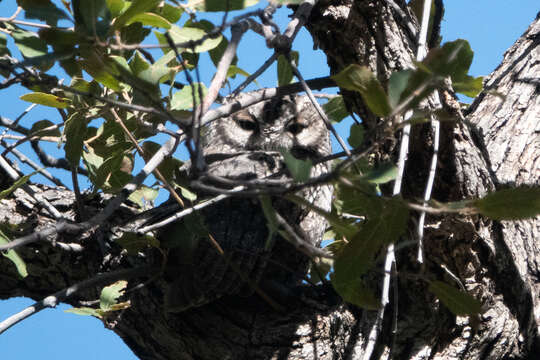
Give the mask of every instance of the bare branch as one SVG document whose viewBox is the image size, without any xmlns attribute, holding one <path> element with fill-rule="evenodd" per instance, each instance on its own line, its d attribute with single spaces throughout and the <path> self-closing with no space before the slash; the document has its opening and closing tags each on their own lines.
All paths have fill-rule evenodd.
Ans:
<svg viewBox="0 0 540 360">
<path fill-rule="evenodd" d="M 128 279 L 141 276 L 146 276 L 158 270 L 148 266 L 136 268 L 119 270 L 107 273 L 99 274 L 94 277 L 61 290 L 26 308 L 20 312 L 11 316 L 0 323 L 0 334 L 21 321 L 33 315 L 46 308 L 54 308 L 61 302 L 75 295 L 80 291 L 91 287 L 103 285 L 112 282 L 122 279 Z"/>
</svg>

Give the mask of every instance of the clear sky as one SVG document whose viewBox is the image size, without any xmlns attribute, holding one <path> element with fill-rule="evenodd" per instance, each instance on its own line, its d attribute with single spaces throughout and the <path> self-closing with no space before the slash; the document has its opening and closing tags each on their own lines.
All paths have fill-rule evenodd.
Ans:
<svg viewBox="0 0 540 360">
<path fill-rule="evenodd" d="M 127 346 L 112 332 L 104 328 L 101 322 L 94 318 L 79 316 L 62 312 L 68 306 L 61 306 L 56 309 L 44 310 L 10 329 L 0 336 L 0 358 L 5 359 L 52 359 L 59 360 L 76 359 L 80 360 L 109 359 L 136 359 Z M 535 17 L 540 8 L 538 0 L 517 0 L 513 1 L 501 0 L 447 0 L 445 19 L 442 25 L 443 42 L 462 38 L 468 40 L 475 53 L 471 74 L 476 76 L 489 74 L 501 62 L 503 54 L 526 29 Z M 300 68 L 306 78 L 329 75 L 325 59 L 320 50 L 313 53 L 311 39 L 304 29 L 292 48 L 301 52 Z M 241 44 L 239 55 L 240 61 L 239 66 L 250 72 L 254 71 L 271 53 L 257 37 L 256 41 L 245 38 Z M 27 107 L 28 103 L 16 99 L 27 90 L 11 88 L 7 91 L 3 90 L 0 99 L 1 115 L 13 119 Z M 0 301 L 0 321 L 33 303 L 30 299 L 12 299 L 8 301 Z M 27 124 L 50 116 L 53 120 L 57 114 L 53 111 L 41 107 L 26 118 Z M 13 12 L 16 5 L 14 0 L 0 0 L 0 17 L 9 17 Z M 259 83 L 264 86 L 276 86 L 276 69 L 269 69 Z M 285 24 L 288 10 L 281 10 L 279 24 Z M 346 125 L 339 130 L 345 135 Z M 206 80 L 212 74 L 206 73 Z"/>
</svg>

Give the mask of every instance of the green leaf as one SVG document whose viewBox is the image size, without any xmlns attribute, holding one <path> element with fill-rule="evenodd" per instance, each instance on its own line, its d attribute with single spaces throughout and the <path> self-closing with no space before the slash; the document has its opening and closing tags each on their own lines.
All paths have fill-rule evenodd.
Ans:
<svg viewBox="0 0 540 360">
<path fill-rule="evenodd" d="M 0 57 L 4 56 L 5 55 L 10 55 L 10 52 L 7 46 L 7 38 L 5 34 L 1 33 L 0 34 Z"/>
<path fill-rule="evenodd" d="M 133 16 L 125 25 L 129 25 L 136 22 L 139 22 L 146 26 L 150 26 L 160 28 L 170 29 L 171 25 L 166 19 L 156 14 L 152 13 L 144 13 Z"/>
<path fill-rule="evenodd" d="M 108 158 L 101 164 L 97 171 L 96 181 L 94 185 L 101 188 L 105 191 L 113 193 L 125 186 L 132 178 L 131 173 L 133 166 L 133 161 L 130 154 L 127 154 L 119 151 Z"/>
<path fill-rule="evenodd" d="M 330 120 L 335 123 L 339 122 L 349 115 L 342 96 L 336 96 L 331 99 L 325 104 L 323 106 L 324 111 Z"/>
<path fill-rule="evenodd" d="M 136 255 L 140 252 L 150 247 L 158 248 L 160 244 L 158 240 L 154 237 L 149 235 L 141 235 L 136 233 L 128 232 L 124 232 L 121 237 L 114 241 L 127 251 L 129 255 Z"/>
<path fill-rule="evenodd" d="M 436 295 L 449 310 L 456 315 L 474 315 L 479 314 L 482 310 L 482 304 L 472 296 L 459 290 L 458 289 L 440 281 L 432 281 L 429 286 L 429 291 Z"/>
<path fill-rule="evenodd" d="M 293 79 L 293 70 L 290 64 L 288 59 L 283 55 L 279 55 L 277 62 L 277 68 L 278 86 L 282 86 L 287 85 L 291 83 Z M 290 56 L 295 65 L 298 65 L 299 56 L 299 52 L 295 51 L 290 51 Z"/>
<path fill-rule="evenodd" d="M 49 120 L 40 120 L 34 123 L 33 122 L 30 132 L 33 136 L 49 136 L 58 137 L 62 136 L 60 131 L 57 127 L 53 129 L 47 130 L 43 130 L 54 126 L 55 126 L 55 124 Z"/>
<path fill-rule="evenodd" d="M 222 36 L 222 41 L 214 48 L 209 51 L 209 54 L 212 61 L 215 66 L 217 67 L 227 47 L 229 42 L 225 36 Z M 236 65 L 238 61 L 238 59 L 236 55 L 232 60 L 231 65 Z M 228 77 L 230 77 L 229 74 Z"/>
<path fill-rule="evenodd" d="M 117 303 L 117 299 L 124 294 L 125 290 L 127 286 L 128 282 L 124 280 L 121 280 L 116 282 L 109 286 L 103 288 L 100 297 L 100 308 L 106 311 L 111 310 L 112 306 Z"/>
<path fill-rule="evenodd" d="M 107 34 L 109 30 L 111 22 L 111 14 L 105 0 L 72 0 L 72 7 L 75 20 L 75 32 L 93 37 L 97 36 L 103 39 Z"/>
<path fill-rule="evenodd" d="M 253 5 L 257 4 L 260 0 L 229 0 L 228 3 L 229 7 L 227 9 L 227 1 L 219 0 L 204 0 L 204 2 L 200 0 L 189 0 L 187 6 L 195 10 L 205 12 L 214 12 L 225 11 L 240 10 Z"/>
<path fill-rule="evenodd" d="M 335 272 L 331 277 L 332 284 L 337 293 L 342 297 L 344 301 L 351 303 L 359 307 L 369 310 L 375 310 L 380 307 L 380 303 L 374 295 L 372 290 L 366 287 L 360 279 L 348 277 L 347 274 Z"/>
<path fill-rule="evenodd" d="M 524 187 L 500 190 L 489 194 L 483 198 L 473 202 L 479 213 L 487 217 L 497 220 L 515 220 L 531 218 L 540 214 L 540 187 Z"/>
<path fill-rule="evenodd" d="M 169 33 L 172 39 L 175 44 L 186 43 L 191 41 L 195 42 L 207 35 L 207 31 L 193 26 L 192 27 L 186 26 L 181 28 L 175 25 L 171 25 L 171 28 L 169 29 Z M 221 35 L 215 36 L 217 37 L 208 38 L 198 45 L 193 49 L 187 45 L 183 48 L 179 48 L 179 51 L 184 52 L 184 51 L 189 53 L 194 52 L 196 53 L 205 52 L 215 48 L 221 43 L 222 37 Z M 158 41 L 162 44 L 167 44 L 166 40 L 162 37 L 158 37 Z"/>
<path fill-rule="evenodd" d="M 463 80 L 458 82 L 452 83 L 452 87 L 457 93 L 461 93 L 465 95 L 473 98 L 477 96 L 479 92 L 483 90 L 483 77 L 477 77 L 475 78 L 467 75 Z"/>
<path fill-rule="evenodd" d="M 17 4 L 22 7 L 25 11 L 25 18 L 30 19 L 37 19 L 46 22 L 48 25 L 55 26 L 60 19 L 69 19 L 69 16 L 62 10 L 57 7 L 49 0 L 17 0 Z"/>
<path fill-rule="evenodd" d="M 179 188 L 180 188 L 181 195 L 186 199 L 189 201 L 194 202 L 197 198 L 197 194 L 191 191 L 185 187 L 178 185 L 176 186 Z"/>
<path fill-rule="evenodd" d="M 242 75 L 246 77 L 252 76 L 251 75 L 251 74 L 242 69 L 235 65 L 230 65 L 228 70 L 227 71 L 227 77 L 229 78 L 233 78 L 233 80 L 236 76 L 237 75 Z M 259 86 L 260 86 L 256 79 L 255 81 L 254 79 L 254 83 Z"/>
<path fill-rule="evenodd" d="M 113 26 L 114 29 L 119 29 L 124 26 L 133 23 L 132 19 L 137 16 L 154 9 L 159 4 L 161 0 L 133 0 L 130 7 L 121 15 L 115 19 Z"/>
<path fill-rule="evenodd" d="M 311 265 L 309 275 L 312 282 L 316 284 L 323 281 L 326 279 L 332 268 L 333 263 L 332 259 L 322 258 L 316 263 L 312 261 Z"/>
<path fill-rule="evenodd" d="M 274 234 L 279 233 L 279 226 L 276 215 L 276 212 L 272 205 L 270 197 L 266 196 L 260 196 L 259 199 L 261 203 L 261 207 L 265 216 L 267 221 L 268 233 L 267 239 L 265 245 L 265 250 L 269 251 L 272 247 L 274 242 Z"/>
<path fill-rule="evenodd" d="M 81 307 L 77 308 L 72 308 L 64 310 L 64 312 L 84 316 L 94 316 L 100 318 L 102 318 L 103 312 L 98 309 L 91 308 L 87 307 Z"/>
<path fill-rule="evenodd" d="M 122 0 L 106 0 L 106 3 L 109 10 L 113 18 L 116 17 L 121 14 L 121 12 L 125 9 L 127 4 L 126 1 Z"/>
<path fill-rule="evenodd" d="M 158 10 L 158 13 L 163 17 L 170 23 L 176 23 L 181 17 L 184 11 L 180 6 L 176 6 L 166 3 L 164 3 L 162 7 Z"/>
<path fill-rule="evenodd" d="M 349 239 L 349 243 L 344 248 L 334 262 L 335 272 L 346 283 L 351 283 L 356 279 L 360 280 L 361 276 L 363 275 L 372 267 L 376 257 L 384 245 L 396 242 L 399 238 L 407 229 L 408 213 L 408 209 L 405 203 L 402 199 L 396 197 L 389 199 L 385 199 L 379 212 L 374 216 L 369 216 L 361 226 L 360 231 L 353 237 Z"/>
<path fill-rule="evenodd" d="M 3 256 L 9 259 L 16 267 L 17 271 L 22 278 L 24 278 L 28 276 L 26 265 L 23 259 L 19 256 L 15 250 L 11 249 L 9 250 L 1 252 Z M 10 242 L 7 236 L 0 230 L 0 245 L 4 245 Z M 3 198 L 1 194 L 0 193 L 0 198 Z M 8 190 L 4 190 L 3 193 Z M 20 180 L 23 178 L 19 179 Z"/>
<path fill-rule="evenodd" d="M 58 108 L 67 108 L 70 104 L 70 99 L 64 98 L 50 94 L 39 92 L 36 92 L 23 95 L 19 98 L 22 100 L 46 106 Z"/>
<path fill-rule="evenodd" d="M 171 99 L 171 110 L 187 110 L 193 108 L 193 102 L 195 99 L 195 106 L 198 106 L 202 101 L 199 95 L 199 93 L 201 90 L 204 97 L 207 92 L 206 86 L 202 83 L 194 83 L 190 86 L 184 86 L 184 88 L 174 93 Z"/>
<path fill-rule="evenodd" d="M 25 58 L 33 58 L 43 56 L 47 54 L 47 44 L 35 34 L 35 33 L 17 28 L 15 28 L 11 34 L 17 47 Z"/>
<path fill-rule="evenodd" d="M 79 63 L 84 70 L 96 81 L 113 90 L 119 92 L 122 90 L 120 82 L 117 78 L 118 75 L 116 69 L 109 65 L 109 66 L 103 61 L 106 59 L 99 58 L 96 56 L 92 56 L 87 59 L 79 61 Z M 115 72 L 115 75 L 111 74 L 111 70 Z"/>
<path fill-rule="evenodd" d="M 151 202 L 155 200 L 158 194 L 158 190 L 143 185 L 129 195 L 128 200 L 132 201 L 137 204 L 142 208 L 145 208 L 149 202 Z"/>
<path fill-rule="evenodd" d="M 388 93 L 389 103 L 392 108 L 395 108 L 399 104 L 402 95 L 408 85 L 409 80 L 414 71 L 410 70 L 401 70 L 403 71 L 394 72 L 390 77 L 388 85 Z"/>
<path fill-rule="evenodd" d="M 283 149 L 280 151 L 284 159 L 284 161 L 289 171 L 293 177 L 295 181 L 302 182 L 306 181 L 310 178 L 310 174 L 313 164 L 310 159 L 304 160 L 298 159 L 293 156 L 288 150 Z"/>
<path fill-rule="evenodd" d="M 348 66 L 338 74 L 332 76 L 338 86 L 345 89 L 359 92 L 367 106 L 375 115 L 383 117 L 389 115 L 391 111 L 389 101 L 383 88 L 378 80 L 368 67 L 353 64 Z"/>
<path fill-rule="evenodd" d="M 153 64 L 148 68 L 141 71 L 137 74 L 139 78 L 151 84 L 155 84 L 156 85 L 165 79 L 175 76 L 173 75 L 178 71 L 166 65 L 176 58 L 174 52 L 172 50 L 160 58 Z"/>
<path fill-rule="evenodd" d="M 348 140 L 349 144 L 354 148 L 356 148 L 362 145 L 363 144 L 364 136 L 364 127 L 360 124 L 353 124 L 350 128 L 350 134 L 347 140 Z"/>
<path fill-rule="evenodd" d="M 78 167 L 83 148 L 83 142 L 85 137 L 86 131 L 87 122 L 84 116 L 78 112 L 74 112 L 68 119 L 65 123 L 64 131 L 65 139 L 66 139 L 65 148 L 66 157 L 67 159 L 73 167 Z"/>
<path fill-rule="evenodd" d="M 394 164 L 390 163 L 385 163 L 367 173 L 358 179 L 362 181 L 366 181 L 370 183 L 379 185 L 387 183 L 396 179 L 398 173 L 398 169 Z"/>
<path fill-rule="evenodd" d="M 0 200 L 5 198 L 7 197 L 17 189 L 19 188 L 28 182 L 31 177 L 32 176 L 39 172 L 37 170 L 29 174 L 23 176 L 18 179 L 7 189 L 2 190 L 0 193 Z"/>
<path fill-rule="evenodd" d="M 452 42 L 445 43 L 442 47 L 433 49 L 428 53 L 422 64 L 428 68 L 433 73 L 442 77 L 450 76 L 453 83 L 467 81 L 467 74 L 473 59 L 474 54 L 468 42 L 462 39 L 459 39 Z"/>
</svg>

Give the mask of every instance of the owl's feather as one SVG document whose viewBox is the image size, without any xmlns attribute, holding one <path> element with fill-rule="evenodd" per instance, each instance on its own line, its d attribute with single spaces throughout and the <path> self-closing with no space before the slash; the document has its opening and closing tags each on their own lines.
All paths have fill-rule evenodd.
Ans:
<svg viewBox="0 0 540 360">
<path fill-rule="evenodd" d="M 180 311 L 207 303 L 227 295 L 250 295 L 262 278 L 274 280 L 288 286 L 298 285 L 307 271 L 308 259 L 276 234 L 272 240 L 273 245 L 269 247 L 267 221 L 256 198 L 232 198 L 207 208 L 201 212 L 209 232 L 225 252 L 225 256 L 220 255 L 207 238 L 200 238 L 188 262 L 174 260 L 185 256 L 171 251 L 169 262 L 169 277 L 173 277 L 166 300 L 168 311 Z M 259 103 L 232 115 L 212 122 L 204 131 L 203 150 L 209 173 L 230 179 L 243 179 L 264 178 L 271 176 L 282 178 L 287 176 L 282 160 L 276 150 L 287 149 L 297 157 L 314 159 L 326 156 L 331 152 L 328 130 L 307 98 L 286 96 Z M 282 199 L 274 199 L 272 204 L 276 211 L 311 244 L 318 246 L 326 226 L 325 219 L 313 212 L 294 205 Z M 320 208 L 330 210 L 332 190 L 329 185 L 305 189 L 299 194 Z M 326 165 L 320 164 L 312 168 L 312 176 L 316 176 L 326 171 Z"/>
</svg>

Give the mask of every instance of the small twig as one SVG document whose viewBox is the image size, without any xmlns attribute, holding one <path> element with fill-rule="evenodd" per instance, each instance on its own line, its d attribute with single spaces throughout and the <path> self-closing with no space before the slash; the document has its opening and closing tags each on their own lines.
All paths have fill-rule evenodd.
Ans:
<svg viewBox="0 0 540 360">
<path fill-rule="evenodd" d="M 129 130 L 117 113 L 112 107 L 110 110 L 114 117 L 116 121 L 121 127 L 132 143 L 141 157 L 141 158 L 145 159 L 145 154 L 143 149 L 142 149 L 133 135 Z M 158 179 L 162 182 L 169 192 L 174 199 L 183 207 L 185 206 L 184 202 L 179 196 L 174 189 L 162 174 L 157 167 L 153 172 Z"/>
<path fill-rule="evenodd" d="M 19 20 L 8 18 L 0 18 L 0 22 L 4 22 L 16 24 L 21 25 L 34 27 L 39 28 L 43 28 L 48 29 L 52 27 L 46 24 L 36 23 Z"/>
<path fill-rule="evenodd" d="M 253 73 L 244 80 L 237 88 L 233 90 L 232 95 L 233 96 L 237 95 L 243 90 L 253 81 L 259 77 L 262 73 L 276 61 L 280 54 L 274 53 Z"/>
<path fill-rule="evenodd" d="M 63 219 L 63 215 L 48 201 L 39 194 L 32 189 L 28 184 L 23 184 L 21 187 L 27 194 L 38 202 L 42 204 L 52 217 L 56 219 Z M 0 166 L 3 168 L 13 181 L 16 181 L 20 179 L 20 176 L 14 168 L 10 165 L 8 161 L 6 161 L 4 157 L 0 156 Z"/>
<path fill-rule="evenodd" d="M 64 221 L 59 221 L 55 225 L 29 235 L 18 238 L 8 243 L 0 246 L 0 251 L 5 250 L 14 249 L 18 247 L 46 239 L 47 237 L 67 230 L 76 233 L 104 224 L 109 217 L 124 203 L 131 193 L 137 189 L 147 177 L 163 161 L 165 157 L 170 156 L 175 150 L 179 142 L 179 138 L 172 138 L 162 146 L 131 181 L 123 187 L 119 194 L 111 200 L 103 210 L 87 221 L 76 224 L 69 224 Z"/>
<path fill-rule="evenodd" d="M 152 273 L 154 269 L 148 266 L 130 269 L 123 269 L 107 273 L 99 274 L 92 278 L 88 279 L 59 291 L 28 307 L 18 313 L 11 316 L 0 323 L 0 334 L 21 321 L 33 315 L 46 308 L 54 308 L 61 302 L 71 297 L 80 291 L 91 287 L 109 283 L 122 279 L 127 279 L 142 276 L 147 276 Z"/>
<path fill-rule="evenodd" d="M 230 194 L 222 194 L 214 197 L 206 201 L 193 206 L 176 213 L 173 215 L 157 223 L 138 229 L 137 232 L 143 234 L 163 227 L 171 223 L 191 214 L 196 211 L 200 210 L 206 207 L 217 203 L 231 196 Z M 237 187 L 231 191 L 239 191 L 245 188 L 242 186 Z"/>
<path fill-rule="evenodd" d="M 308 97 L 317 111 L 320 117 L 328 128 L 336 138 L 338 142 L 345 152 L 349 158 L 352 155 L 348 147 L 344 141 L 341 137 L 337 132 L 320 105 L 315 99 L 311 90 L 304 79 L 297 67 L 294 63 L 288 53 L 287 58 L 295 76 L 297 77 Z"/>
<path fill-rule="evenodd" d="M 42 175 L 53 183 L 58 186 L 68 187 L 58 179 L 51 174 L 29 158 L 17 149 L 13 149 L 11 152 L 22 162 L 27 164 Z M 7 143 L 3 140 L 0 140 L 0 144 L 5 147 Z"/>
<path fill-rule="evenodd" d="M 38 141 L 31 141 L 30 143 L 32 148 L 44 166 L 57 168 L 66 170 L 71 172 L 71 164 L 64 158 L 56 158 L 50 155 L 40 147 Z M 77 169 L 77 173 L 82 174 L 80 175 L 88 176 L 88 171 L 80 166 Z"/>
<path fill-rule="evenodd" d="M 22 118 L 27 114 L 34 108 L 38 105 L 33 103 L 24 110 L 13 122 L 11 126 L 16 127 Z M 7 133 L 8 129 L 8 127 L 6 127 L 6 128 L 2 133 L 0 136 L 1 137 L 2 137 Z"/>
<path fill-rule="evenodd" d="M 331 259 L 334 257 L 325 251 L 312 245 L 306 240 L 299 236 L 288 222 L 277 212 L 275 212 L 277 222 L 285 231 L 289 236 L 281 236 L 286 240 L 298 250 L 306 255 L 310 258 L 322 257 Z"/>
</svg>

